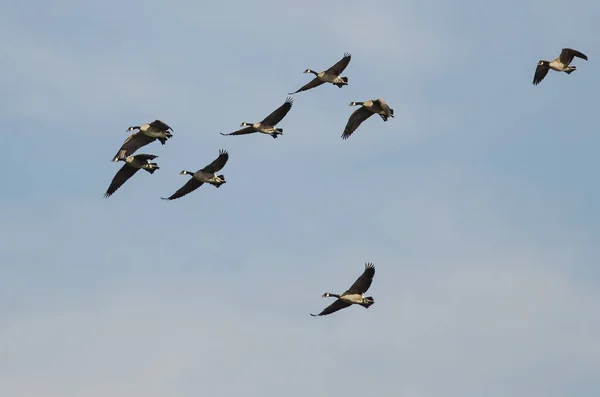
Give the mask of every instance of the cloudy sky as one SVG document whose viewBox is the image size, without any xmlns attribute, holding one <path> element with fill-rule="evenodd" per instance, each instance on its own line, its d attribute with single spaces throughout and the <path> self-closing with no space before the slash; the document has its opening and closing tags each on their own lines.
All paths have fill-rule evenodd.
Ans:
<svg viewBox="0 0 600 397">
<path fill-rule="evenodd" d="M 405 1 L 284 2 L 280 1 L 38 1 L 8 1 L 0 14 L 0 114 L 3 125 L 0 248 L 0 395 L 14 397 L 198 397 L 326 397 L 345 394 L 379 397 L 588 397 L 600 395 L 599 156 L 598 116 L 600 5 L 596 0 L 479 2 Z M 137 174 L 107 200 L 102 197 L 120 164 L 110 162 L 132 126 L 159 118 L 175 128 L 174 136 L 164 147 L 155 142 L 137 152 L 158 154 L 159 172 Z M 277 140 L 261 135 L 223 137 L 245 121 L 258 121 L 284 102 L 286 95 L 311 79 L 303 69 L 325 70 L 346 53 L 352 52 L 348 87 L 323 86 L 296 95 L 293 108 L 281 124 L 285 134 Z M 325 291 L 341 293 L 359 276 L 368 260 L 378 269 L 369 293 L 377 302 L 368 310 L 355 306 L 326 317 L 310 318 L 332 301 L 320 297 Z M 220 148 L 228 150 L 231 158 L 223 171 L 229 183 L 218 189 L 206 185 L 176 202 L 161 201 L 188 180 L 179 171 L 200 169 L 216 157 Z M 347 142 L 339 139 L 351 111 L 348 102 L 383 97 L 395 111 L 395 119 L 370 118 Z M 552 73 L 536 88 L 531 83 L 538 59 L 553 60 L 565 46 L 587 53 L 590 61 L 576 59 L 577 73 Z"/>
</svg>

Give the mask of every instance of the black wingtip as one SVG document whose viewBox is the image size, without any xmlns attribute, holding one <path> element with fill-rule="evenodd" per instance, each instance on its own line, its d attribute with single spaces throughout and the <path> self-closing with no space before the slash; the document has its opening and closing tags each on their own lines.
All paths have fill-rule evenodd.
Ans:
<svg viewBox="0 0 600 397">
<path fill-rule="evenodd" d="M 225 133 L 220 133 L 221 135 L 225 136 L 230 135 Z"/>
<path fill-rule="evenodd" d="M 316 316 L 320 316 L 315 314 L 310 313 L 309 314 L 314 317 Z"/>
<path fill-rule="evenodd" d="M 166 197 L 168 198 L 162 197 L 160 198 L 163 200 L 171 201 L 170 200 L 170 198 Z"/>
</svg>

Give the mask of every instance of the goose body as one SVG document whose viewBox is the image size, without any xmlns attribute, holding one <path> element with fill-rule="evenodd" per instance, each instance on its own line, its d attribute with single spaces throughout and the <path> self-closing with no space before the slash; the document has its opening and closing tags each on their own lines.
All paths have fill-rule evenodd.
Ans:
<svg viewBox="0 0 600 397">
<path fill-rule="evenodd" d="M 143 169 L 152 174 L 159 168 L 158 164 L 150 161 L 154 159 L 158 157 L 158 156 L 150 154 L 138 154 L 140 155 L 130 156 L 125 158 L 121 158 L 116 161 L 122 161 L 125 163 L 119 171 L 115 175 L 111 183 L 104 196 L 105 198 L 109 197 L 140 169 Z"/>
<path fill-rule="evenodd" d="M 361 107 L 354 111 L 350 116 L 342 135 L 342 139 L 348 139 L 355 130 L 366 120 L 374 114 L 378 114 L 384 122 L 388 120 L 389 117 L 394 117 L 394 110 L 389 107 L 389 106 L 383 99 L 379 98 L 380 99 L 370 100 L 363 102 L 351 102 L 348 106 L 356 106 L 361 105 Z"/>
<path fill-rule="evenodd" d="M 533 81 L 533 85 L 538 85 L 546 76 L 550 69 L 559 72 L 564 72 L 569 74 L 578 69 L 573 65 L 571 63 L 576 56 L 587 61 L 588 57 L 584 54 L 576 50 L 568 48 L 563 48 L 559 56 L 555 59 L 551 61 L 543 60 L 539 61 L 536 68 Z"/>
<path fill-rule="evenodd" d="M 253 123 L 243 122 L 240 126 L 245 128 L 229 133 L 220 133 L 225 136 L 238 135 L 242 135 L 256 133 L 256 132 L 269 135 L 275 138 L 283 134 L 283 128 L 276 128 L 275 125 L 277 124 L 285 117 L 292 107 L 293 103 L 293 98 L 287 97 L 284 103 L 261 121 Z"/>
<path fill-rule="evenodd" d="M 116 162 L 126 158 L 136 152 L 140 148 L 149 144 L 156 140 L 159 140 L 163 146 L 172 135 L 168 130 L 172 128 L 160 120 L 156 120 L 151 123 L 146 124 L 142 126 L 132 126 L 127 129 L 128 133 L 137 129 L 138 131 L 128 136 L 115 156 L 113 157 L 112 161 Z"/>
<path fill-rule="evenodd" d="M 162 197 L 163 200 L 173 200 L 185 196 L 198 188 L 205 183 L 209 183 L 218 188 L 222 185 L 226 183 L 224 175 L 216 175 L 225 165 L 227 163 L 229 156 L 228 152 L 224 150 L 220 150 L 219 155 L 216 159 L 204 168 L 194 172 L 184 170 L 180 172 L 180 175 L 190 175 L 191 179 L 171 196 L 166 198 Z"/>
<path fill-rule="evenodd" d="M 303 73 L 310 73 L 315 75 L 316 77 L 308 83 L 293 93 L 289 93 L 290 95 L 311 89 L 326 83 L 330 83 L 341 88 L 345 85 L 348 85 L 348 78 L 340 75 L 348 65 L 351 59 L 351 55 L 349 53 L 345 53 L 342 59 L 325 71 L 317 72 L 311 69 L 306 69 Z"/>
<path fill-rule="evenodd" d="M 366 263 L 364 272 L 354 283 L 348 290 L 341 294 L 336 294 L 327 292 L 322 295 L 323 298 L 328 297 L 334 297 L 338 299 L 318 314 L 311 314 L 311 316 L 322 316 L 330 314 L 355 304 L 357 304 L 367 309 L 375 303 L 373 297 L 365 297 L 365 294 L 370 287 L 375 273 L 375 266 L 371 263 Z"/>
</svg>

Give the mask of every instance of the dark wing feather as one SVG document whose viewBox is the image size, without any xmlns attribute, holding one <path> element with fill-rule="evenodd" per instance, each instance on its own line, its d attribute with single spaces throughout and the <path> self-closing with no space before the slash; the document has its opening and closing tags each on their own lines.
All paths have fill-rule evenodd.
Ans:
<svg viewBox="0 0 600 397">
<path fill-rule="evenodd" d="M 157 155 L 149 154 L 139 154 L 135 156 L 134 157 L 138 159 L 148 160 L 152 160 L 158 157 Z"/>
<path fill-rule="evenodd" d="M 173 200 L 184 196 L 190 193 L 200 187 L 204 182 L 199 181 L 196 179 L 192 177 L 191 179 L 171 196 L 167 198 L 161 198 L 164 200 Z"/>
<path fill-rule="evenodd" d="M 287 114 L 290 110 L 292 106 L 293 102 L 293 98 L 287 97 L 285 103 L 278 108 L 262 120 L 262 124 L 269 126 L 274 126 L 282 120 Z"/>
<path fill-rule="evenodd" d="M 360 108 L 354 111 L 351 115 L 349 119 L 342 135 L 342 139 L 348 139 L 353 132 L 360 126 L 360 124 L 370 117 L 373 113 L 369 111 L 366 107 L 362 106 Z"/>
<path fill-rule="evenodd" d="M 330 314 L 345 308 L 352 305 L 348 302 L 340 299 L 337 299 L 337 300 L 327 307 L 320 313 L 317 315 L 311 313 L 311 316 L 322 316 Z"/>
<path fill-rule="evenodd" d="M 535 72 L 533 81 L 533 85 L 538 85 L 545 77 L 548 74 L 549 68 L 548 66 L 538 64 L 538 65 Z"/>
<path fill-rule="evenodd" d="M 249 126 L 236 131 L 235 131 L 231 133 L 220 133 L 220 134 L 225 136 L 234 135 L 241 135 L 246 134 L 255 133 L 256 131 L 253 127 Z"/>
<path fill-rule="evenodd" d="M 334 65 L 325 71 L 328 74 L 340 75 L 345 69 L 348 65 L 351 59 L 351 55 L 349 53 L 345 53 L 343 58 Z"/>
<path fill-rule="evenodd" d="M 127 157 L 131 155 L 140 148 L 154 141 L 156 138 L 149 137 L 141 132 L 137 132 L 130 135 L 126 139 L 116 155 L 114 156 L 113 161 L 117 161 L 118 159 L 122 159 Z"/>
<path fill-rule="evenodd" d="M 371 263 L 365 263 L 365 269 L 363 273 L 346 292 L 352 294 L 356 293 L 357 294 L 364 294 L 368 290 L 371 285 L 375 272 L 375 266 Z"/>
<path fill-rule="evenodd" d="M 319 86 L 323 84 L 324 82 L 316 77 L 315 78 L 305 85 L 296 91 L 292 93 L 288 93 L 291 95 L 294 94 L 311 89 Z"/>
<path fill-rule="evenodd" d="M 588 59 L 586 55 L 576 50 L 568 48 L 563 48 L 559 57 L 560 61 L 567 65 L 568 65 L 573 61 L 574 57 L 578 57 L 583 59 L 587 61 Z"/>
<path fill-rule="evenodd" d="M 224 150 L 220 150 L 219 152 L 219 156 L 212 162 L 201 170 L 207 172 L 215 173 L 219 171 L 224 167 L 228 160 L 229 156 L 228 152 Z"/>
<path fill-rule="evenodd" d="M 124 164 L 121 168 L 115 175 L 112 180 L 111 183 L 104 196 L 106 198 L 110 197 L 114 192 L 118 189 L 130 178 L 139 170 L 134 167 L 129 166 L 128 164 Z"/>
<path fill-rule="evenodd" d="M 159 130 L 165 131 L 169 130 L 169 129 L 173 131 L 173 129 L 168 125 L 162 121 L 158 119 L 148 124 L 152 127 Z"/>
</svg>

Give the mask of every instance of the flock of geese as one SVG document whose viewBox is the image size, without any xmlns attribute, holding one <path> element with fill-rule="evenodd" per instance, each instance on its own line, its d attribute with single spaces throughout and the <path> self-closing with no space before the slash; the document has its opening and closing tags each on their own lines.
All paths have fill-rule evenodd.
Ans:
<svg viewBox="0 0 600 397">
<path fill-rule="evenodd" d="M 123 161 L 124 165 L 115 175 L 104 196 L 107 199 L 141 168 L 151 174 L 160 168 L 158 164 L 151 161 L 159 156 L 151 154 L 133 154 L 139 149 L 157 140 L 163 145 L 173 136 L 173 128 L 158 119 L 141 126 L 130 126 L 126 132 L 137 131 L 128 136 L 117 153 L 113 158 L 113 162 Z M 368 308 L 375 303 L 373 298 L 364 296 L 371 285 L 376 270 L 372 263 L 366 263 L 364 271 L 346 292 L 340 294 L 326 293 L 321 296 L 337 298 L 334 302 L 319 313 L 310 316 L 321 316 L 330 314 L 355 304 Z M 221 174 L 217 175 L 224 167 L 230 157 L 226 150 L 220 150 L 217 158 L 203 168 L 193 172 L 185 170 L 181 171 L 180 175 L 188 175 L 192 178 L 169 197 L 162 197 L 163 200 L 174 200 L 187 195 L 206 183 L 210 184 L 217 188 L 226 183 L 225 176 Z M 292 108 L 293 98 L 288 96 L 285 102 L 261 121 L 252 123 L 242 122 L 238 131 L 220 135 L 229 136 L 244 135 L 258 133 L 269 135 L 275 138 L 283 134 L 283 128 L 275 128 Z M 361 106 L 351 114 L 342 134 L 341 138 L 345 140 L 366 120 L 374 114 L 378 114 L 384 122 L 394 116 L 394 112 L 382 98 L 359 102 L 351 102 L 349 106 Z M 304 72 L 316 75 L 313 79 L 297 90 L 287 94 L 292 95 L 329 83 L 340 88 L 348 84 L 348 78 L 341 75 L 351 61 L 351 54 L 345 53 L 343 58 L 325 71 L 317 72 L 307 68 Z M 538 85 L 546 76 L 550 70 L 570 74 L 577 69 L 571 63 L 575 57 L 588 60 L 586 55 L 574 49 L 563 48 L 559 56 L 552 61 L 540 60 L 537 65 L 532 85 Z"/>
</svg>

